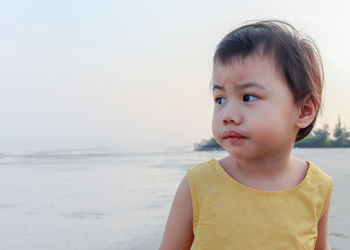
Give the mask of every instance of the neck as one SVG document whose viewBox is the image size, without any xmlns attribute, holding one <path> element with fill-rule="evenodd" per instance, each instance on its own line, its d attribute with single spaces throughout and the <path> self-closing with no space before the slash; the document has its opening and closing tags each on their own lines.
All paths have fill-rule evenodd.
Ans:
<svg viewBox="0 0 350 250">
<path fill-rule="evenodd" d="M 284 152 L 279 152 L 271 156 L 266 156 L 254 159 L 235 159 L 231 157 L 232 161 L 232 165 L 236 165 L 237 172 L 238 171 L 245 176 L 248 176 L 254 178 L 272 178 L 279 175 L 289 169 L 293 164 L 293 156 L 291 156 L 291 149 Z"/>
</svg>

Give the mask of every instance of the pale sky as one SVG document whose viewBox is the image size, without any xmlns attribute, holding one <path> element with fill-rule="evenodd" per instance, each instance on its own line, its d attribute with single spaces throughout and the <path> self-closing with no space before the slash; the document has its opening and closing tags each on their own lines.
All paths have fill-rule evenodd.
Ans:
<svg viewBox="0 0 350 250">
<path fill-rule="evenodd" d="M 104 147 L 124 151 L 144 151 L 177 146 L 190 145 L 212 136 L 211 125 L 213 102 L 209 89 L 213 54 L 216 46 L 223 36 L 246 21 L 264 18 L 279 18 L 290 22 L 300 31 L 312 37 L 319 47 L 324 61 L 326 79 L 324 97 L 324 109 L 317 126 L 327 121 L 332 130 L 339 114 L 346 125 L 350 125 L 350 77 L 348 73 L 350 53 L 349 46 L 350 3 L 346 1 L 281 1 L 183 1 L 18 1 L 2 2 L 0 10 L 0 97 L 0 112 L 2 119 L 0 125 L 0 152 L 6 152 L 11 148 L 27 150 Z"/>
</svg>

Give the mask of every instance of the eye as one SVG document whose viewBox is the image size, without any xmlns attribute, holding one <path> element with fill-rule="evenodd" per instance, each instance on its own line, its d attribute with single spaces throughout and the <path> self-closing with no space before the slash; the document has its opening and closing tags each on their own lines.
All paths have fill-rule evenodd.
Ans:
<svg viewBox="0 0 350 250">
<path fill-rule="evenodd" d="M 215 103 L 222 104 L 226 102 L 226 99 L 222 97 L 218 97 L 216 98 L 215 99 Z"/>
<path fill-rule="evenodd" d="M 258 97 L 254 95 L 246 94 L 248 95 L 244 95 L 243 97 L 243 101 L 248 102 L 254 101 L 258 99 Z"/>
</svg>

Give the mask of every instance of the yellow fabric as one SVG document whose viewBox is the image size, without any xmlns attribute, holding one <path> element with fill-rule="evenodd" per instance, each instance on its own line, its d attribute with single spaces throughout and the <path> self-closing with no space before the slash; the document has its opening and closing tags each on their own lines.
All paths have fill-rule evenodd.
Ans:
<svg viewBox="0 0 350 250">
<path fill-rule="evenodd" d="M 264 191 L 253 189 L 234 180 L 219 164 L 213 157 L 210 161 L 202 162 L 187 170 L 188 178 L 192 195 L 194 240 L 192 250 L 218 250 L 235 249 L 239 250 L 254 249 L 266 249 L 270 250 L 277 249 L 285 250 L 292 249 L 314 249 L 317 237 L 317 227 L 319 219 L 327 207 L 331 195 L 333 184 L 332 178 L 316 166 L 307 161 L 309 166 L 304 180 L 291 189 L 280 191 Z"/>
</svg>

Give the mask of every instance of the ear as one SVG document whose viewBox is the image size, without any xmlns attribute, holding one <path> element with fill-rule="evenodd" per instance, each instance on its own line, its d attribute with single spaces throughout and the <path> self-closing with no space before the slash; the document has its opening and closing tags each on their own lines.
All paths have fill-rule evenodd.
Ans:
<svg viewBox="0 0 350 250">
<path fill-rule="evenodd" d="M 309 95 L 304 98 L 304 99 L 298 106 L 298 115 L 296 118 L 296 126 L 299 128 L 304 128 L 308 126 L 314 119 L 317 113 L 319 107 L 313 96 Z"/>
</svg>

